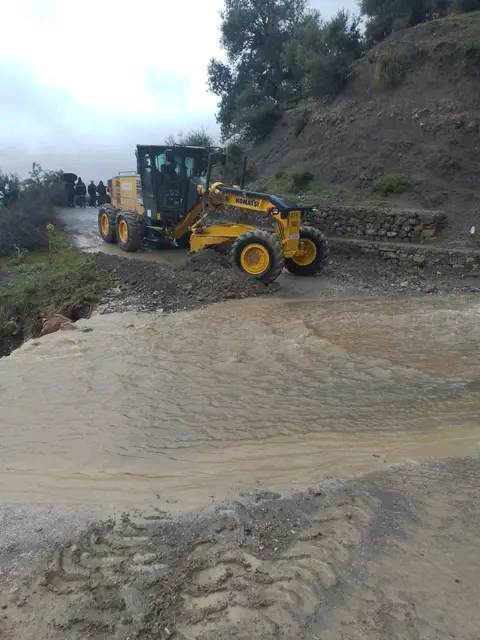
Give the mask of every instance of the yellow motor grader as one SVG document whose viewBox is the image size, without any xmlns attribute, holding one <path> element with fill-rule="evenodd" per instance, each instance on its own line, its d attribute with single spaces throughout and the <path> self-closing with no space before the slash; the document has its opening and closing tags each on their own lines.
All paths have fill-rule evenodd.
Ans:
<svg viewBox="0 0 480 640">
<path fill-rule="evenodd" d="M 165 239 L 189 248 L 193 253 L 208 247 L 229 246 L 233 266 L 250 277 L 266 282 L 273 282 L 285 268 L 295 275 L 312 275 L 321 272 L 328 255 L 328 244 L 324 235 L 316 228 L 301 225 L 302 216 L 307 209 L 288 202 L 274 195 L 249 191 L 244 188 L 245 163 L 241 187 L 233 187 L 212 181 L 212 169 L 218 154 L 207 148 L 186 146 L 140 146 L 136 149 L 138 174 L 122 174 L 109 180 L 111 204 L 101 207 L 98 218 L 99 231 L 104 241 L 118 244 L 125 251 L 138 251 L 146 239 Z M 231 208 L 271 218 L 272 232 L 248 224 L 232 223 L 208 224 L 208 216 L 215 217 L 223 208 Z"/>
</svg>

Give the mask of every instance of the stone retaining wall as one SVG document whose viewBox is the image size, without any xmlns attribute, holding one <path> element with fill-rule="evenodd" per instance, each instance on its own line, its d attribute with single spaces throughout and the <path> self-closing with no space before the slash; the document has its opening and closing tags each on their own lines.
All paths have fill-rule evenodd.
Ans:
<svg viewBox="0 0 480 640">
<path fill-rule="evenodd" d="M 477 272 L 480 276 L 480 250 L 474 248 L 457 250 L 420 245 L 380 242 L 373 242 L 349 239 L 331 238 L 330 243 L 333 252 L 343 253 L 351 255 L 363 255 L 393 261 L 401 267 L 415 269 L 423 269 L 434 272 L 447 273 L 447 272 L 468 273 Z"/>
<path fill-rule="evenodd" d="M 423 241 L 436 236 L 441 228 L 445 225 L 446 217 L 442 212 L 437 211 L 402 209 L 393 209 L 371 206 L 348 206 L 333 204 L 322 204 L 314 211 L 305 216 L 307 223 L 317 226 L 330 236 L 345 236 L 359 238 L 364 237 L 374 240 L 413 242 Z"/>
</svg>

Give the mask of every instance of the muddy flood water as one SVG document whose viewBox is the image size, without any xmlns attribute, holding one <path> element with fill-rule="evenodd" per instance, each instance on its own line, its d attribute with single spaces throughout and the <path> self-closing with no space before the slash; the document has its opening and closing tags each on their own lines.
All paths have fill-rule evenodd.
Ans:
<svg viewBox="0 0 480 640">
<path fill-rule="evenodd" d="M 260 299 L 223 303 L 195 312 L 168 315 L 131 313 L 97 316 L 77 324 L 82 330 L 60 332 L 28 343 L 0 363 L 0 417 L 2 444 L 0 451 L 0 493 L 2 501 L 145 503 L 157 495 L 182 504 L 196 504 L 211 496 L 262 484 L 269 487 L 308 486 L 328 476 L 346 476 L 398 462 L 476 453 L 480 439 L 480 304 L 472 298 L 384 299 L 319 301 Z"/>
</svg>

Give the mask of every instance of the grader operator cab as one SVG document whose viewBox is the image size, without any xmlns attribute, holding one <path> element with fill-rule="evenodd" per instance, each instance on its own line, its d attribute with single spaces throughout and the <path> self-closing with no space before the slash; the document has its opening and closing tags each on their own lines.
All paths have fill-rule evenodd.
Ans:
<svg viewBox="0 0 480 640">
<path fill-rule="evenodd" d="M 251 277 L 266 282 L 274 281 L 285 267 L 294 275 L 312 275 L 321 271 L 328 255 L 328 244 L 323 234 L 315 228 L 301 225 L 302 216 L 307 209 L 288 202 L 278 196 L 245 190 L 243 177 L 241 187 L 231 187 L 218 182 L 212 183 L 212 169 L 220 150 L 199 147 L 179 146 L 139 146 L 137 148 L 137 175 L 120 175 L 110 180 L 111 205 L 104 206 L 99 213 L 99 231 L 105 242 L 117 242 L 124 251 L 138 251 L 146 238 L 162 238 L 190 248 L 192 253 L 209 247 L 229 246 L 233 267 Z M 270 218 L 272 230 L 267 231 L 248 224 L 208 224 L 209 215 L 227 208 L 232 208 Z"/>
</svg>

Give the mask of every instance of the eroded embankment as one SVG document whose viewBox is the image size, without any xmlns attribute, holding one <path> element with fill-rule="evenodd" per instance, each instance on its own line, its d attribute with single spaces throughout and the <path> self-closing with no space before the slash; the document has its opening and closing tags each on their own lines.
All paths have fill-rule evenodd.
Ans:
<svg viewBox="0 0 480 640">
<path fill-rule="evenodd" d="M 60 314 L 74 321 L 89 316 L 99 300 L 106 286 L 105 280 L 98 274 L 93 259 L 62 243 L 48 251 L 33 251 L 29 253 L 24 252 L 3 260 L 0 266 L 0 357 L 7 355 L 25 341 L 40 335 L 44 319 L 56 314 Z"/>
<path fill-rule="evenodd" d="M 331 484 L 285 498 L 269 492 L 257 492 L 231 504 L 224 504 L 174 519 L 160 510 L 136 513 L 90 527 L 76 539 L 56 550 L 32 573 L 0 594 L 0 631 L 6 640 L 136 638 L 222 639 L 289 640 L 309 639 L 398 640 L 430 637 L 445 640 L 453 637 L 474 640 L 480 624 L 477 596 L 480 576 L 480 489 L 478 460 L 459 459 L 441 463 L 408 466 L 369 476 L 337 486 Z"/>
</svg>

